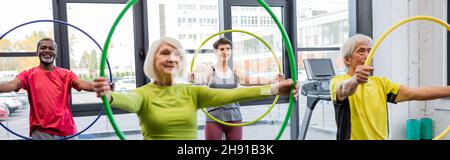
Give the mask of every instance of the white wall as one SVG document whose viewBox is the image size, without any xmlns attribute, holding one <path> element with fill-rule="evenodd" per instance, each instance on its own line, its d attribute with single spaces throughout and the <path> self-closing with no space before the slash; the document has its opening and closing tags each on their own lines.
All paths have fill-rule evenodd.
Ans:
<svg viewBox="0 0 450 160">
<path fill-rule="evenodd" d="M 446 30 L 439 25 L 424 21 L 416 21 L 402 26 L 393 32 L 382 44 L 377 50 L 374 56 L 375 75 L 387 77 L 395 82 L 412 87 L 431 86 L 442 86 L 446 84 L 446 61 Z M 447 0 L 373 0 L 373 16 L 374 40 L 376 41 L 388 28 L 406 18 L 417 15 L 429 15 L 441 19 L 446 20 Z M 450 123 L 450 111 L 442 111 L 438 109 L 450 109 L 450 100 L 437 100 L 433 101 L 417 102 L 417 101 L 401 103 L 396 105 L 389 105 L 390 129 L 390 139 L 406 139 L 406 120 L 410 118 L 418 118 L 429 117 L 433 119 L 435 135 L 443 131 Z M 445 138 L 450 139 L 450 135 Z"/>
</svg>

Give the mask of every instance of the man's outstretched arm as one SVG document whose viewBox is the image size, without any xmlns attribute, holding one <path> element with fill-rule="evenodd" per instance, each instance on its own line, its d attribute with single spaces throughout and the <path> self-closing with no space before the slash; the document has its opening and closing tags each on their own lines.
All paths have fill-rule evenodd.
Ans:
<svg viewBox="0 0 450 160">
<path fill-rule="evenodd" d="M 15 78 L 16 79 L 10 80 L 12 81 L 0 82 L 0 93 L 10 92 L 19 90 L 21 87 L 21 81 L 19 79 Z"/>
<path fill-rule="evenodd" d="M 446 97 L 450 97 L 450 86 L 442 87 L 428 87 L 414 88 L 401 85 L 396 99 L 395 102 L 401 102 L 415 100 L 432 100 Z"/>
<path fill-rule="evenodd" d="M 82 90 L 92 92 L 94 91 L 93 84 L 93 82 L 86 81 L 79 79 L 75 81 L 75 85 Z"/>
<path fill-rule="evenodd" d="M 350 79 L 344 81 L 340 84 L 337 86 L 335 91 L 337 100 L 342 101 L 346 99 L 348 97 L 352 95 L 356 92 L 358 85 L 361 84 L 367 83 L 370 76 L 370 73 L 373 72 L 374 69 L 371 67 L 366 67 L 361 65 L 356 68 L 355 73 Z"/>
</svg>

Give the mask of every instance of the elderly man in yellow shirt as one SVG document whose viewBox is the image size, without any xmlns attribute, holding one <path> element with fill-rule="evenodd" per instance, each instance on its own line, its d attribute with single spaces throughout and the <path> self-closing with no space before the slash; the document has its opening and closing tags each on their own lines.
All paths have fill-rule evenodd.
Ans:
<svg viewBox="0 0 450 160">
<path fill-rule="evenodd" d="M 384 140 L 388 139 L 388 121 L 387 102 L 395 103 L 413 100 L 431 100 L 450 96 L 450 87 L 431 87 L 413 88 L 392 82 L 386 78 L 382 77 L 370 76 L 374 69 L 373 67 L 365 67 L 364 64 L 368 56 L 372 46 L 372 39 L 365 35 L 357 34 L 345 42 L 341 49 L 344 59 L 345 64 L 348 69 L 347 74 L 334 77 L 330 82 L 330 90 L 336 113 L 336 121 L 338 129 L 337 136 L 337 140 Z"/>
</svg>

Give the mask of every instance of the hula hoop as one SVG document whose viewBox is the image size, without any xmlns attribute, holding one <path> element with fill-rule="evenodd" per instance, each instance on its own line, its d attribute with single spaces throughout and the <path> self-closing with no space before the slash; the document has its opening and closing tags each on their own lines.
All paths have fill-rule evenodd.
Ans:
<svg viewBox="0 0 450 160">
<path fill-rule="evenodd" d="M 385 32 L 382 35 L 376 42 L 374 46 L 372 48 L 367 59 L 366 60 L 364 64 L 365 67 L 369 66 L 374 54 L 377 49 L 388 35 L 396 29 L 402 25 L 413 21 L 420 20 L 424 20 L 437 23 L 446 28 L 450 31 L 450 25 L 447 23 L 441 20 L 434 17 L 428 16 L 415 16 L 408 18 L 396 24 L 390 28 Z M 445 131 L 435 138 L 432 140 L 439 140 L 441 139 L 450 132 L 450 125 Z"/>
<path fill-rule="evenodd" d="M 275 140 L 279 140 L 285 129 L 292 113 L 292 111 L 295 105 L 295 102 L 293 94 L 293 89 L 295 88 L 297 81 L 297 73 L 296 62 L 294 52 L 292 46 L 292 45 L 286 31 L 283 27 L 283 26 L 280 22 L 276 16 L 264 0 L 255 0 L 264 8 L 265 8 L 272 18 L 276 23 L 282 35 L 282 37 L 288 52 L 288 57 L 290 65 L 291 77 L 293 84 L 290 92 L 289 101 L 289 107 L 285 117 L 285 119 L 280 130 L 276 136 Z"/>
<path fill-rule="evenodd" d="M 67 22 L 56 20 L 34 20 L 36 21 L 32 21 L 21 24 L 9 30 L 1 36 L 0 35 L 0 40 L 1 40 L 7 35 L 13 31 L 19 28 L 30 24 L 44 22 L 48 22 L 62 24 L 69 26 L 76 29 L 84 34 L 92 40 L 97 46 L 101 51 L 102 49 L 96 40 L 86 32 L 81 29 L 78 27 Z M 96 119 L 89 125 L 86 128 L 79 132 L 73 135 L 71 135 L 61 139 L 59 140 L 66 140 L 77 136 L 84 132 L 91 127 L 92 127 L 92 125 L 96 123 L 103 113 L 104 111 L 104 109 L 102 109 L 102 110 L 98 115 Z M 9 132 L 17 136 L 27 140 L 33 140 L 33 139 L 26 136 L 24 136 L 13 131 L 0 122 L 0 125 Z M 112 76 L 109 61 L 107 61 L 109 70 L 109 76 L 111 82 L 112 80 Z"/>
<path fill-rule="evenodd" d="M 448 126 L 448 128 L 439 135 L 434 138 L 433 140 L 440 140 L 444 138 L 450 131 L 450 126 Z"/>
<path fill-rule="evenodd" d="M 190 66 L 190 73 L 192 74 L 194 64 L 197 56 L 202 47 L 211 39 L 217 36 L 225 33 L 238 32 L 247 34 L 252 36 L 256 38 L 262 42 L 269 50 L 272 54 L 276 61 L 278 69 L 278 71 L 281 75 L 282 72 L 280 63 L 277 58 L 276 55 L 270 46 L 260 37 L 252 33 L 246 31 L 240 30 L 225 30 L 214 34 L 205 39 L 198 48 L 195 53 Z M 279 95 L 277 95 L 270 107 L 269 109 L 260 116 L 254 120 L 248 122 L 242 123 L 231 123 L 220 120 L 210 114 L 202 107 L 201 109 L 205 114 L 206 116 L 215 121 L 226 126 L 235 126 L 233 127 L 240 126 L 244 126 L 252 124 L 262 119 L 263 118 L 273 109 L 279 98 Z"/>
<path fill-rule="evenodd" d="M 289 99 L 290 103 L 288 111 L 284 122 L 276 138 L 274 138 L 278 140 L 281 136 L 285 129 L 293 109 L 295 102 L 293 96 L 293 89 L 296 85 L 297 77 L 296 67 L 296 63 L 294 54 L 291 43 L 284 28 L 283 27 L 280 22 L 272 11 L 268 6 L 263 0 L 255 0 L 268 11 L 271 16 L 276 23 L 282 34 L 283 39 L 285 43 L 288 53 L 289 63 L 290 61 L 291 76 L 293 83 Z M 130 7 L 137 3 L 137 0 L 130 0 L 122 11 L 116 19 L 110 30 L 108 37 L 103 48 L 101 64 L 100 69 L 100 76 L 104 76 L 105 61 L 109 44 L 116 27 L 124 15 Z M 102 98 L 105 109 L 109 119 L 117 135 L 121 140 L 125 139 L 123 134 L 117 126 L 114 119 L 109 103 L 105 95 Z"/>
<path fill-rule="evenodd" d="M 105 71 L 104 73 L 105 67 L 105 63 L 110 42 L 113 34 L 118 24 L 129 8 L 138 2 L 138 0 L 130 0 L 125 7 L 121 12 L 118 17 L 117 17 L 110 30 L 107 38 L 104 45 L 104 49 L 102 52 L 102 57 L 100 65 L 100 75 L 101 77 L 105 77 Z M 121 132 L 116 123 L 112 114 L 112 111 L 106 96 L 102 96 L 102 99 L 104 107 L 106 111 L 106 113 L 110 122 L 113 127 L 116 134 L 119 138 L 121 140 L 125 140 L 124 134 Z"/>
</svg>

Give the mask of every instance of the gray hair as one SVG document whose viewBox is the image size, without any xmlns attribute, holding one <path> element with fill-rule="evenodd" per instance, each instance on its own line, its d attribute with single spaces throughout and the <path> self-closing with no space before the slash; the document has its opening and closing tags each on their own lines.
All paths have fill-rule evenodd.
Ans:
<svg viewBox="0 0 450 160">
<path fill-rule="evenodd" d="M 49 41 L 53 43 L 55 48 L 55 50 L 57 50 L 57 46 L 58 47 L 56 43 L 53 39 L 49 38 L 43 38 L 39 40 L 36 47 L 36 51 L 38 51 L 40 46 L 43 41 Z"/>
<path fill-rule="evenodd" d="M 186 71 L 187 59 L 184 49 L 179 41 L 173 38 L 168 37 L 164 37 L 152 43 L 152 44 L 148 52 L 145 60 L 144 63 L 143 69 L 146 76 L 151 79 L 156 80 L 157 78 L 154 66 L 156 53 L 162 44 L 164 43 L 168 44 L 176 49 L 180 52 L 180 56 L 182 57 L 182 61 L 180 65 L 180 68 L 178 72 L 180 72 L 173 78 L 177 78 L 183 76 Z"/>
<path fill-rule="evenodd" d="M 344 42 L 343 46 L 341 48 L 341 52 L 343 55 L 343 57 L 344 59 L 350 57 L 355 50 L 358 46 L 357 47 L 358 42 L 364 41 L 368 41 L 371 45 L 373 43 L 372 38 L 369 37 L 369 36 L 362 34 L 356 34 L 348 39 L 348 40 Z"/>
</svg>

